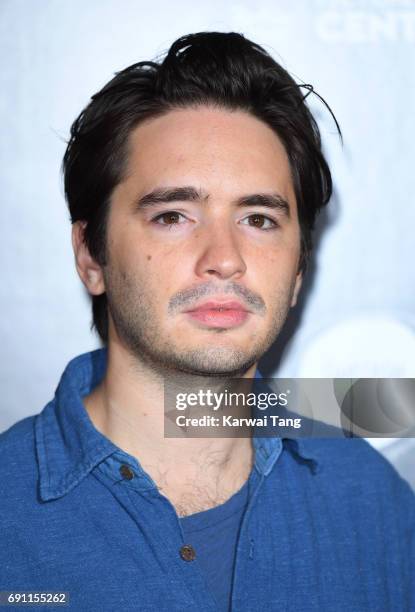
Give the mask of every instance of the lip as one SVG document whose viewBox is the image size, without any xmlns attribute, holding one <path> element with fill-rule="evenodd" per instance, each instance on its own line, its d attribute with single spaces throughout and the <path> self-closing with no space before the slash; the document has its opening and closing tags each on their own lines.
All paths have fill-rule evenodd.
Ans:
<svg viewBox="0 0 415 612">
<path fill-rule="evenodd" d="M 230 301 L 210 300 L 200 304 L 185 312 L 191 319 L 196 321 L 206 327 L 215 328 L 232 328 L 241 325 L 248 317 L 250 313 L 239 301 Z"/>
</svg>

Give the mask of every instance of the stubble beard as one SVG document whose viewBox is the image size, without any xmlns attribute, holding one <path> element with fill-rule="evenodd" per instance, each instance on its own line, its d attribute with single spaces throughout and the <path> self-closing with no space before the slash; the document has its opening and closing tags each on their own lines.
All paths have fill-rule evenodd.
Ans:
<svg viewBox="0 0 415 612">
<path fill-rule="evenodd" d="M 109 266 L 104 268 L 104 275 L 109 314 L 119 337 L 136 360 L 150 369 L 159 376 L 163 376 L 180 373 L 206 377 L 241 377 L 263 356 L 273 343 L 282 329 L 289 311 L 293 290 L 293 286 L 280 293 L 280 297 L 274 311 L 273 319 L 266 333 L 255 337 L 247 350 L 229 347 L 214 347 L 182 348 L 161 333 L 153 314 L 151 293 L 146 291 L 145 282 L 141 284 L 124 272 L 114 271 Z M 228 332 L 224 328 L 208 330 L 217 335 Z"/>
</svg>

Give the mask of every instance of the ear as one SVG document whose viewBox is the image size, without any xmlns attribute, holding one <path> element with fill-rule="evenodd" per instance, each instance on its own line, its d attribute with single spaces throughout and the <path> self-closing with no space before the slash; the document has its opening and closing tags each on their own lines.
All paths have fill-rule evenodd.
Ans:
<svg viewBox="0 0 415 612">
<path fill-rule="evenodd" d="M 291 307 L 295 306 L 297 302 L 297 298 L 301 288 L 303 276 L 301 271 L 300 270 L 297 274 L 294 289 L 293 295 L 291 303 Z"/>
<path fill-rule="evenodd" d="M 84 233 L 87 221 L 76 221 L 72 227 L 72 244 L 74 252 L 77 271 L 83 283 L 91 295 L 99 295 L 105 292 L 105 288 L 101 266 L 93 259 L 84 240 Z"/>
</svg>

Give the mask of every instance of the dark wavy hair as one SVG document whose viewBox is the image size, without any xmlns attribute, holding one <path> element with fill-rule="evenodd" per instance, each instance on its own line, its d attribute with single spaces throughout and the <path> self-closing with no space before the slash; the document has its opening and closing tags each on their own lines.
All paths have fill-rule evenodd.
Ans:
<svg viewBox="0 0 415 612">
<path fill-rule="evenodd" d="M 212 105 L 226 109 L 247 111 L 273 129 L 284 145 L 289 159 L 298 209 L 301 238 L 300 270 L 304 272 L 312 249 L 312 232 L 317 212 L 329 201 L 332 191 L 332 181 L 330 171 L 321 149 L 321 140 L 318 127 L 304 99 L 314 90 L 311 85 L 299 84 L 260 46 L 237 33 L 201 32 L 184 36 L 175 41 L 161 61 L 141 61 L 117 73 L 91 100 L 72 125 L 68 144 L 63 160 L 64 188 L 72 223 L 79 220 L 86 221 L 84 239 L 91 255 L 101 266 L 107 263 L 106 240 L 106 226 L 112 191 L 123 179 L 127 163 L 128 139 L 133 129 L 143 120 L 156 117 L 178 108 Z M 92 296 L 93 324 L 104 344 L 108 342 L 108 316 L 106 295 Z M 323 99 L 318 96 L 328 108 L 341 135 L 336 119 Z"/>
</svg>

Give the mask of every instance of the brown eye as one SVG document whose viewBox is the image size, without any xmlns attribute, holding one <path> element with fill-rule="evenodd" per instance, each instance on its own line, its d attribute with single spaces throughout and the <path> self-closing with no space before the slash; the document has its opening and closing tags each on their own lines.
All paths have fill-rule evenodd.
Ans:
<svg viewBox="0 0 415 612">
<path fill-rule="evenodd" d="M 249 219 L 250 219 L 250 224 L 254 226 L 254 227 L 258 227 L 262 228 L 263 227 L 265 218 L 261 215 L 251 215 Z"/>
<path fill-rule="evenodd" d="M 162 214 L 155 218 L 154 221 L 162 225 L 173 225 L 178 223 L 180 218 L 182 215 L 177 212 L 171 211 Z"/>
<path fill-rule="evenodd" d="M 244 224 L 248 224 L 249 226 L 257 228 L 263 230 L 267 230 L 275 228 L 278 226 L 277 222 L 266 216 L 261 214 L 251 214 L 243 220 Z"/>
</svg>

